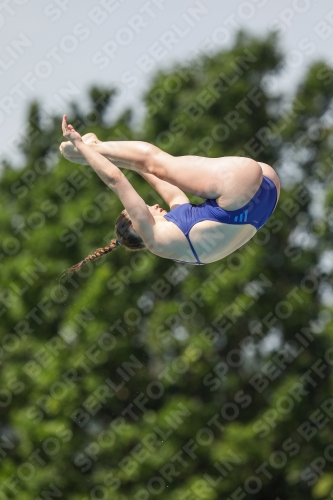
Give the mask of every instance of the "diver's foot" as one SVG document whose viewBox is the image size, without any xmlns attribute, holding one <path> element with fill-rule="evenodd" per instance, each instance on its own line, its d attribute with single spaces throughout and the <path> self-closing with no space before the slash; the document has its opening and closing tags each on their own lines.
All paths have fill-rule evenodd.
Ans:
<svg viewBox="0 0 333 500">
<path fill-rule="evenodd" d="M 74 161 L 77 163 L 87 164 L 86 160 L 83 159 L 81 154 L 70 141 L 66 141 L 61 143 L 59 149 L 62 155 L 67 159 L 71 161 Z M 82 136 L 83 142 L 90 145 L 93 144 L 97 144 L 101 142 L 94 133 L 88 133 Z M 81 159 L 84 161 L 80 162 L 76 161 L 73 159 Z"/>
</svg>

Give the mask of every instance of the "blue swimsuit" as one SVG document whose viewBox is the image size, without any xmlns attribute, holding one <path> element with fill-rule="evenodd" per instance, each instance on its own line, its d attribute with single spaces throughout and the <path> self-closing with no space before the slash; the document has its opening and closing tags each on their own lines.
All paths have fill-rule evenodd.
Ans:
<svg viewBox="0 0 333 500">
<path fill-rule="evenodd" d="M 258 230 L 263 226 L 271 215 L 275 207 L 277 200 L 277 190 L 275 184 L 267 177 L 263 176 L 261 185 L 252 199 L 243 207 L 229 212 L 219 207 L 215 200 L 209 199 L 198 205 L 187 203 L 180 205 L 164 216 L 164 218 L 172 222 L 183 232 L 187 239 L 191 248 L 193 254 L 197 262 L 187 262 L 175 260 L 177 262 L 196 265 L 204 265 L 199 259 L 197 254 L 189 238 L 189 233 L 192 227 L 199 222 L 206 220 L 210 220 L 227 224 L 238 225 L 251 224 Z"/>
</svg>

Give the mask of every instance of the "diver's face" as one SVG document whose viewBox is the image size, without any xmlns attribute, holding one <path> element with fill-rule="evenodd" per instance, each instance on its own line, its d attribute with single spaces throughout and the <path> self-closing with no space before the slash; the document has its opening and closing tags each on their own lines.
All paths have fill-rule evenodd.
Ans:
<svg viewBox="0 0 333 500">
<path fill-rule="evenodd" d="M 147 205 L 150 212 L 153 216 L 163 216 L 167 214 L 168 212 L 162 208 L 157 204 L 150 206 Z"/>
</svg>

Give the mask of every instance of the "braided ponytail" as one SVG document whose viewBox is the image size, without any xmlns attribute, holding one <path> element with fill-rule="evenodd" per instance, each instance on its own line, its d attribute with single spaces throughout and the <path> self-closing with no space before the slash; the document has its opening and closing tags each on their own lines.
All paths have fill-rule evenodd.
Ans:
<svg viewBox="0 0 333 500">
<path fill-rule="evenodd" d="M 117 239 L 112 239 L 107 247 L 99 248 L 80 262 L 65 270 L 61 277 L 69 273 L 79 271 L 84 264 L 94 260 L 112 251 L 119 246 L 122 245 L 133 251 L 137 251 L 145 248 L 144 242 L 131 226 L 132 222 L 128 215 L 126 210 L 123 210 L 117 220 L 115 228 L 117 237 Z"/>
</svg>

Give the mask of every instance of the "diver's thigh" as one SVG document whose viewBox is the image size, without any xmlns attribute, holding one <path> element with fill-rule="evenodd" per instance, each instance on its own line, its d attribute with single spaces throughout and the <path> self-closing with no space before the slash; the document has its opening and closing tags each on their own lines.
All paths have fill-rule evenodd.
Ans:
<svg viewBox="0 0 333 500">
<path fill-rule="evenodd" d="M 262 182 L 263 172 L 260 166 L 256 161 L 249 158 L 237 157 L 231 157 L 229 167 L 224 174 L 223 178 L 219 179 L 221 183 L 221 196 L 216 200 L 219 206 L 227 210 L 236 210 L 244 206 L 251 200 L 258 190 Z"/>
</svg>

